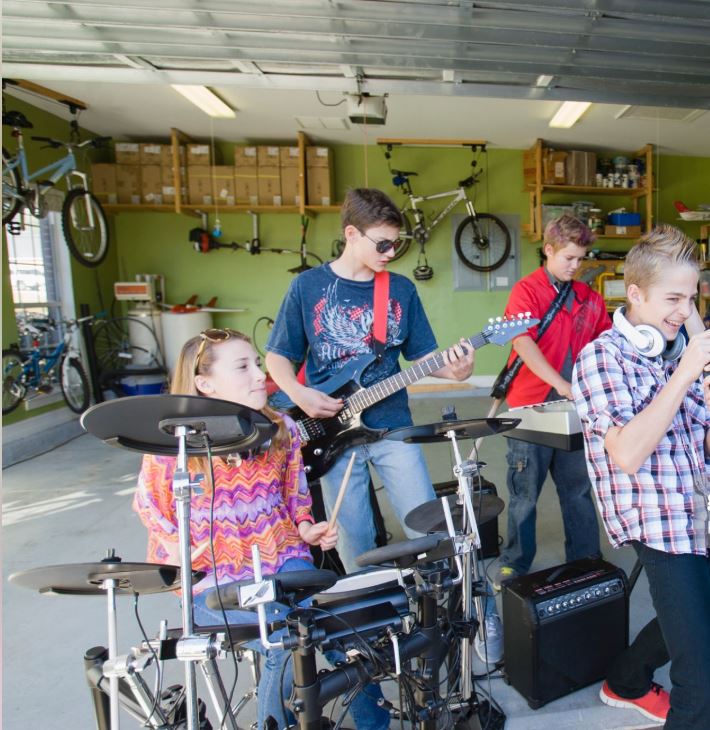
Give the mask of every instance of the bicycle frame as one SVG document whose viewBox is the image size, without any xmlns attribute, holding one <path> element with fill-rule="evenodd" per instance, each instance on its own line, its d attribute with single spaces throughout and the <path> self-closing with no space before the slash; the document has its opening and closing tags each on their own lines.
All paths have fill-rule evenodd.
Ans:
<svg viewBox="0 0 710 730">
<path fill-rule="evenodd" d="M 66 339 L 64 339 L 54 347 L 51 352 L 47 354 L 43 354 L 40 348 L 34 348 L 29 354 L 29 358 L 23 362 L 23 374 L 27 380 L 26 384 L 30 387 L 36 387 L 40 384 L 42 376 L 50 373 L 61 360 L 64 353 L 67 347 Z M 46 362 L 41 368 L 40 361 L 45 356 Z"/>
<path fill-rule="evenodd" d="M 415 196 L 413 193 L 408 195 L 409 203 L 416 218 L 416 223 L 424 228 L 427 233 L 431 232 L 449 213 L 459 202 L 465 201 L 468 214 L 473 217 L 477 217 L 473 204 L 468 197 L 464 187 L 460 187 L 454 190 L 435 194 L 420 196 Z M 424 212 L 416 206 L 421 202 L 445 198 L 453 198 L 438 214 L 429 225 L 426 225 L 424 218 Z"/>
<path fill-rule="evenodd" d="M 61 158 L 47 165 L 32 173 L 28 170 L 27 157 L 25 150 L 22 133 L 17 129 L 15 135 L 18 141 L 18 149 L 10 159 L 6 160 L 8 169 L 18 169 L 20 174 L 20 188 L 25 189 L 31 183 L 50 173 L 47 178 L 54 186 L 64 176 L 68 191 L 78 186 L 88 191 L 88 179 L 86 174 L 77 169 L 76 158 L 71 147 L 67 148 L 67 153 Z M 21 191 L 8 190 L 4 190 L 4 194 L 8 194 L 26 204 L 27 200 Z M 86 206 L 88 223 L 91 228 L 94 224 L 93 211 L 91 205 L 87 202 Z M 37 185 L 36 192 L 37 197 L 44 195 L 46 191 Z M 72 181 L 73 176 L 78 179 L 79 185 L 74 185 Z"/>
</svg>

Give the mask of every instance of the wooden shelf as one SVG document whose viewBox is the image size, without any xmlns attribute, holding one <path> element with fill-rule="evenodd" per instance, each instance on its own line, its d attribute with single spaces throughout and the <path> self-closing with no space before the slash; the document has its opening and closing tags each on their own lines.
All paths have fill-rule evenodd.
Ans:
<svg viewBox="0 0 710 730">
<path fill-rule="evenodd" d="M 634 198 L 639 198 L 645 196 L 649 192 L 647 188 L 607 188 L 595 186 L 581 186 L 559 185 L 544 184 L 540 187 L 542 191 L 553 191 L 563 193 L 578 194 L 582 193 L 592 195 L 615 196 Z"/>
<path fill-rule="evenodd" d="M 649 143 L 631 155 L 634 158 L 643 158 L 645 165 L 646 186 L 641 188 L 606 188 L 598 186 L 577 186 L 558 184 L 547 184 L 543 182 L 543 158 L 544 144 L 542 139 L 537 139 L 534 145 L 524 154 L 523 165 L 523 174 L 525 182 L 525 189 L 529 194 L 529 224 L 524 224 L 523 229 L 531 242 L 541 241 L 543 235 L 542 214 L 543 200 L 544 196 L 555 193 L 562 194 L 585 195 L 591 198 L 600 197 L 608 198 L 613 197 L 631 199 L 633 212 L 642 212 L 643 227 L 641 232 L 649 232 L 653 226 L 653 148 Z M 597 238 L 614 239 L 634 239 L 638 236 L 626 235 L 601 235 Z"/>
</svg>

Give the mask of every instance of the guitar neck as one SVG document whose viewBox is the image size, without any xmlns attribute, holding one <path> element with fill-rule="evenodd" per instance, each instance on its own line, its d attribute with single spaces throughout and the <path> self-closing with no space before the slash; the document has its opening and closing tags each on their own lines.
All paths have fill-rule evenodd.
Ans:
<svg viewBox="0 0 710 730">
<path fill-rule="evenodd" d="M 373 385 L 358 391 L 347 399 L 348 407 L 355 413 L 361 412 L 402 389 L 439 370 L 446 365 L 443 351 L 424 360 Z M 475 350 L 486 344 L 486 339 L 480 333 L 464 340 Z"/>
</svg>

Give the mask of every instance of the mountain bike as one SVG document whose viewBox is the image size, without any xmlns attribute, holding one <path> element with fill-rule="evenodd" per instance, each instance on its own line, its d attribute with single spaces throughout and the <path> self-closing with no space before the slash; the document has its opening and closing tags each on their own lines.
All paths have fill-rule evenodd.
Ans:
<svg viewBox="0 0 710 730">
<path fill-rule="evenodd" d="M 90 405 L 90 392 L 89 381 L 82 365 L 80 352 L 74 343 L 73 332 L 83 322 L 94 318 L 91 316 L 73 320 L 64 321 L 60 323 L 64 331 L 61 341 L 56 345 L 46 346 L 42 344 L 43 337 L 57 327 L 52 319 L 36 319 L 27 321 L 25 333 L 32 337 L 32 349 L 23 353 L 17 346 L 2 350 L 2 411 L 4 415 L 16 409 L 30 390 L 40 393 L 51 393 L 58 382 L 65 400 L 69 408 L 76 413 L 82 413 Z"/>
<path fill-rule="evenodd" d="M 419 244 L 422 254 L 432 232 L 459 203 L 464 202 L 468 214 L 457 228 L 454 238 L 455 249 L 462 263 L 471 269 L 482 272 L 493 271 L 502 265 L 509 255 L 511 247 L 511 238 L 507 227 L 503 221 L 493 214 L 477 212 L 466 191 L 479 183 L 482 170 L 476 171 L 464 180 L 459 181 L 456 189 L 422 196 L 415 195 L 412 189 L 410 178 L 417 176 L 417 172 L 390 168 L 393 184 L 405 194 L 406 201 L 401 210 L 404 225 L 400 235 L 402 243 L 392 260 L 397 259 L 404 255 L 413 241 Z M 421 202 L 451 198 L 444 208 L 431 218 L 419 206 Z M 384 155 L 390 160 L 391 144 Z M 475 158 L 470 164 L 475 168 L 478 162 Z"/>
<path fill-rule="evenodd" d="M 108 249 L 108 226 L 102 206 L 90 191 L 86 174 L 77 169 L 75 151 L 89 146 L 97 148 L 111 137 L 99 137 L 79 143 L 75 141 L 65 142 L 47 137 L 33 136 L 32 140 L 45 143 L 52 149 L 66 148 L 66 155 L 35 172 L 30 172 L 23 142 L 22 129 L 30 129 L 34 126 L 21 112 L 11 111 L 2 114 L 2 125 L 13 127 L 11 135 L 17 140 L 17 150 L 13 155 L 2 147 L 2 222 L 12 227 L 14 218 L 22 211 L 26 210 L 34 217 L 43 218 L 47 211 L 45 196 L 61 178 L 65 178 L 68 191 L 61 210 L 61 218 L 64 235 L 71 254 L 82 264 L 89 267 L 96 267 L 105 259 Z M 70 123 L 73 137 L 78 138 L 78 124 L 74 118 Z M 20 226 L 14 226 L 18 233 Z"/>
</svg>

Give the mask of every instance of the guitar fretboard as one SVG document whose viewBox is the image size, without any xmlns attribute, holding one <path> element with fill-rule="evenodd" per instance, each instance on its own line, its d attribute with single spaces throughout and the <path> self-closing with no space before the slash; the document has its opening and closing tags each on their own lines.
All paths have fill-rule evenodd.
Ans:
<svg viewBox="0 0 710 730">
<path fill-rule="evenodd" d="M 439 370 L 446 365 L 443 351 L 422 361 L 375 384 L 355 393 L 347 399 L 347 405 L 353 413 L 358 413 L 402 389 Z M 464 340 L 476 350 L 488 342 L 484 335 L 480 333 Z"/>
</svg>

